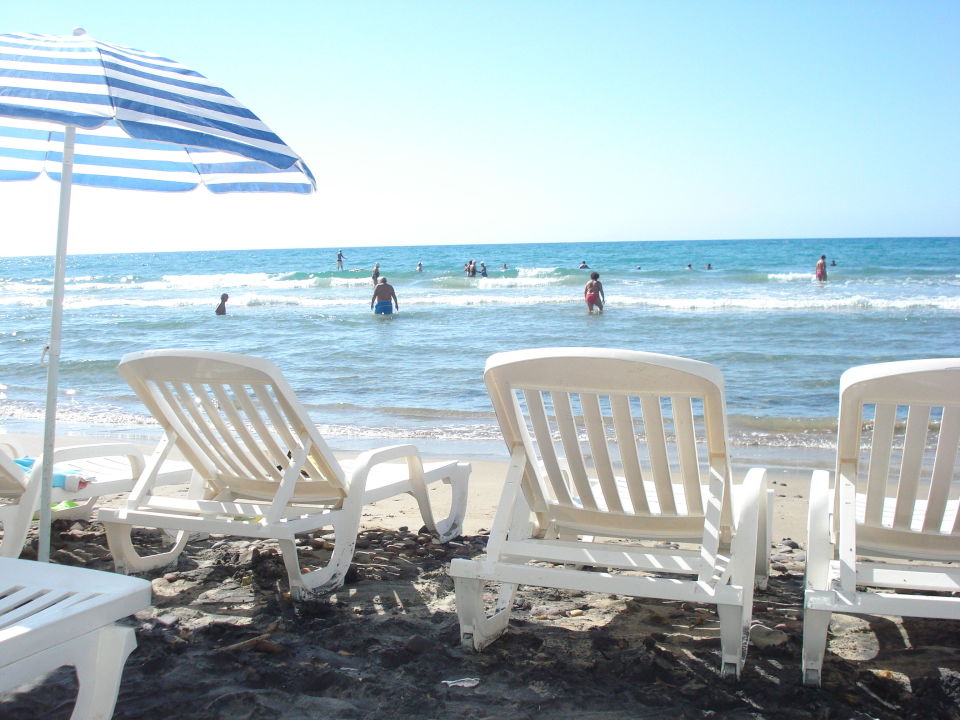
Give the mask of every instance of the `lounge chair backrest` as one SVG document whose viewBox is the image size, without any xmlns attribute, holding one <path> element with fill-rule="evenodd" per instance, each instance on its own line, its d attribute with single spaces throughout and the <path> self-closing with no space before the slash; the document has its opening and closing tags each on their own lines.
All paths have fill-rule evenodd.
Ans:
<svg viewBox="0 0 960 720">
<path fill-rule="evenodd" d="M 689 359 L 635 351 L 587 348 L 554 348 L 500 353 L 489 357 L 484 376 L 505 439 L 511 450 L 523 445 L 527 460 L 523 483 L 524 494 L 541 527 L 599 535 L 698 538 L 704 535 L 705 506 L 712 497 L 717 511 L 729 499 L 730 468 L 728 459 L 722 374 L 713 365 Z"/>
<path fill-rule="evenodd" d="M 22 468 L 18 465 L 0 449 L 0 497 L 12 497 L 16 498 L 23 494 L 25 489 L 26 475 Z"/>
<path fill-rule="evenodd" d="M 292 459 L 303 455 L 293 499 L 341 499 L 345 494 L 344 473 L 278 368 L 268 360 L 229 353 L 177 350 L 152 350 L 125 355 L 118 369 L 184 457 L 204 479 L 214 494 L 224 491 L 254 499 L 272 499 Z"/>
<path fill-rule="evenodd" d="M 957 511 L 960 494 L 960 464 L 957 457 L 960 440 L 960 358 L 883 363 L 852 368 L 841 375 L 838 432 L 838 476 L 854 480 L 858 496 L 856 541 L 858 554 L 872 551 L 908 558 L 950 560 L 960 560 L 960 516 Z"/>
</svg>

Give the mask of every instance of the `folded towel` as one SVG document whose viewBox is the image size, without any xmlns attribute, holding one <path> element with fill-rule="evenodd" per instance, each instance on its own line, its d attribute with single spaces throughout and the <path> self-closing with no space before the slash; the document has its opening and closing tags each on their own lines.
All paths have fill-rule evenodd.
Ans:
<svg viewBox="0 0 960 720">
<path fill-rule="evenodd" d="M 68 492 L 74 492 L 83 489 L 95 479 L 95 476 L 87 475 L 78 470 L 72 469 L 60 469 L 56 466 L 54 466 L 52 485 L 54 487 L 62 488 Z M 24 457 L 13 459 L 15 463 L 27 471 L 31 470 L 36 462 L 35 458 Z"/>
</svg>

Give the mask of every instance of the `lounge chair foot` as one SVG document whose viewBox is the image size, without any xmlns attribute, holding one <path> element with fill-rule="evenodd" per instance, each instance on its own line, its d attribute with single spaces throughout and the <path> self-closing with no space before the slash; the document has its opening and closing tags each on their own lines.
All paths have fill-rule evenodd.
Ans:
<svg viewBox="0 0 960 720">
<path fill-rule="evenodd" d="M 461 534 L 467 505 L 469 476 L 472 469 L 470 463 L 458 462 L 444 482 L 450 486 L 450 513 L 448 517 L 433 523 L 433 516 L 429 498 L 424 491 L 414 494 L 420 506 L 421 514 L 427 526 L 440 541 L 444 543 L 454 539 Z"/>
<path fill-rule="evenodd" d="M 821 687 L 821 669 L 805 669 L 803 675 L 803 685 L 809 687 Z"/>
<path fill-rule="evenodd" d="M 739 676 L 738 668 L 738 664 L 735 662 L 723 662 L 721 669 L 721 678 L 726 679 L 735 679 Z"/>
<path fill-rule="evenodd" d="M 175 563 L 185 546 L 189 538 L 189 533 L 185 531 L 178 531 L 173 547 L 166 551 L 152 555 L 142 556 L 136 551 L 131 538 L 131 527 L 125 524 L 106 522 L 104 524 L 107 539 L 108 547 L 114 559 L 115 571 L 122 574 L 139 573 L 158 568 L 169 566 Z"/>
</svg>

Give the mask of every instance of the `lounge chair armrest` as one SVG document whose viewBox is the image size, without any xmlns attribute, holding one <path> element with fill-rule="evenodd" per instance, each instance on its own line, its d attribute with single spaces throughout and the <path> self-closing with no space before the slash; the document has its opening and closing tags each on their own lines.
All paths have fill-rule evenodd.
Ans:
<svg viewBox="0 0 960 720">
<path fill-rule="evenodd" d="M 143 471 L 145 463 L 142 451 L 136 446 L 130 443 L 118 442 L 68 446 L 55 449 L 54 454 L 54 463 L 65 462 L 95 457 L 126 457 L 130 463 L 132 478 L 137 478 Z M 43 465 L 39 457 L 34 467 L 38 469 Z"/>
<path fill-rule="evenodd" d="M 759 513 L 761 509 L 761 502 L 767 487 L 766 474 L 767 468 L 754 467 L 749 470 L 741 483 L 733 486 L 732 508 L 734 528 L 739 535 L 742 520 L 749 518 L 759 520 Z"/>
<path fill-rule="evenodd" d="M 768 543 L 759 536 L 766 534 L 765 510 L 766 492 L 766 468 L 751 468 L 741 484 L 736 487 L 732 500 L 733 522 L 736 533 L 731 548 L 731 555 L 738 571 L 741 567 L 743 572 L 753 574 L 756 568 L 757 552 L 767 552 Z"/>
<path fill-rule="evenodd" d="M 830 473 L 825 470 L 815 470 L 812 475 L 810 484 L 807 535 L 806 574 L 805 584 L 808 589 L 827 590 L 829 579 L 829 564 L 834 557 L 833 536 L 833 499 L 829 484 Z"/>
<path fill-rule="evenodd" d="M 366 478 L 372 468 L 379 464 L 399 459 L 413 460 L 417 463 L 421 462 L 419 452 L 414 444 L 399 444 L 375 449 L 363 452 L 356 459 L 351 474 L 350 485 L 353 489 L 353 483 L 359 480 L 366 483 Z"/>
</svg>

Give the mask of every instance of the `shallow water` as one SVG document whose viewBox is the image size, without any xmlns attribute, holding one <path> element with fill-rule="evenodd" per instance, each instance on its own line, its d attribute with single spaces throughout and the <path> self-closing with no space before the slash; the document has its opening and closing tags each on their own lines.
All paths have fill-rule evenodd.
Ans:
<svg viewBox="0 0 960 720">
<path fill-rule="evenodd" d="M 499 350 L 560 345 L 623 347 L 692 357 L 717 364 L 726 376 L 732 440 L 739 445 L 831 446 L 839 375 L 853 365 L 910 358 L 960 355 L 960 239 L 904 239 L 893 238 L 553 244 L 345 248 L 346 271 L 334 270 L 336 249 L 277 250 L 72 256 L 68 262 L 61 383 L 63 427 L 146 428 L 143 410 L 114 370 L 123 353 L 162 346 L 213 349 L 266 356 L 278 364 L 334 445 L 357 447 L 389 437 L 497 446 L 499 436 L 482 381 L 484 359 Z M 45 374 L 37 359 L 49 333 L 52 258 L 0 258 L 0 421 L 11 431 L 36 431 L 42 415 Z M 375 261 L 396 288 L 402 312 L 387 318 L 370 315 L 370 269 Z M 582 259 L 601 274 L 608 305 L 603 316 L 587 316 L 581 290 L 589 271 L 577 269 Z M 814 282 L 813 267 L 820 253 L 837 262 L 826 283 Z M 462 265 L 471 258 L 488 265 L 488 277 L 465 278 Z M 231 294 L 226 317 L 212 313 L 222 291 Z"/>
</svg>

